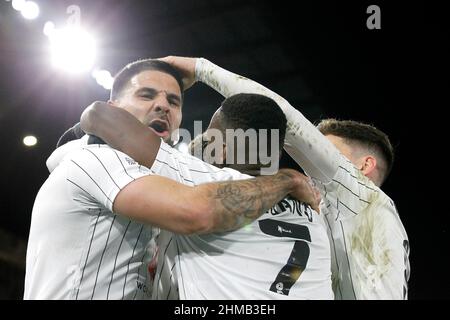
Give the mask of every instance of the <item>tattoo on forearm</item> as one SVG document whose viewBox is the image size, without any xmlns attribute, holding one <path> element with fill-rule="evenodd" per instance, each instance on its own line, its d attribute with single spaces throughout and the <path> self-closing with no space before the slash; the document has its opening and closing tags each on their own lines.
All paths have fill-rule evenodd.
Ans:
<svg viewBox="0 0 450 320">
<path fill-rule="evenodd" d="M 240 227 L 254 220 L 268 210 L 279 201 L 287 195 L 292 182 L 290 175 L 284 172 L 279 172 L 277 175 L 269 177 L 261 177 L 254 179 L 239 181 L 221 183 L 216 190 L 215 198 L 216 202 L 217 220 L 215 232 L 222 232 L 232 230 Z"/>
</svg>

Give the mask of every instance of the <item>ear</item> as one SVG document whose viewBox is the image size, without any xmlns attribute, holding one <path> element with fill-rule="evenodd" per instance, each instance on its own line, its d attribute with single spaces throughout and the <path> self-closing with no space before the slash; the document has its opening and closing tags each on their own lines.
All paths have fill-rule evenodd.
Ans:
<svg viewBox="0 0 450 320">
<path fill-rule="evenodd" d="M 111 101 L 113 100 L 108 100 L 107 103 L 108 104 L 112 106 L 116 106 L 117 107 L 119 105 L 117 100 Z"/>
<path fill-rule="evenodd" d="M 361 170 L 364 175 L 370 178 L 371 177 L 375 174 L 375 170 L 377 167 L 377 161 L 375 157 L 371 156 L 365 156 L 363 159 L 362 166 Z"/>
</svg>

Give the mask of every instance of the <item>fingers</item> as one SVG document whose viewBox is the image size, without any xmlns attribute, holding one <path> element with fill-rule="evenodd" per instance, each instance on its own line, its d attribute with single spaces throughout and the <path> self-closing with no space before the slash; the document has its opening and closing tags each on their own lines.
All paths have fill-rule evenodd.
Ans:
<svg viewBox="0 0 450 320">
<path fill-rule="evenodd" d="M 319 214 L 320 214 L 320 210 L 318 205 L 314 205 L 316 206 L 312 206 L 312 209 L 318 213 Z"/>
<path fill-rule="evenodd" d="M 309 178 L 304 179 L 308 187 L 308 195 L 310 198 L 310 202 L 308 203 L 314 211 L 316 211 L 319 215 L 320 213 L 320 206 L 321 196 L 320 191 L 316 188 L 314 183 L 311 178 L 307 177 Z"/>
<path fill-rule="evenodd" d="M 321 196 L 320 192 L 313 181 L 309 176 L 307 179 L 308 184 L 310 187 L 311 192 L 313 199 L 313 205 L 311 205 L 312 208 L 320 214 L 320 207 L 319 207 L 321 200 Z"/>
<path fill-rule="evenodd" d="M 172 64 L 174 59 L 173 56 L 165 56 L 167 57 L 157 58 L 155 59 L 158 60 L 163 61 L 167 63 Z"/>
<path fill-rule="evenodd" d="M 196 58 L 185 57 L 173 56 L 165 56 L 167 57 L 158 58 L 157 60 L 163 61 L 171 65 L 175 68 L 181 73 L 184 90 L 189 88 L 196 82 L 195 76 L 195 72 Z"/>
</svg>

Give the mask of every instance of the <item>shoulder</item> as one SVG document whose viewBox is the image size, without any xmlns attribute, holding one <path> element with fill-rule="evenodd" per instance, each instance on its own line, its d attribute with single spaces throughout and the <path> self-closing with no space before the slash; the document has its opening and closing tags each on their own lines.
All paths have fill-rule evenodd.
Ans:
<svg viewBox="0 0 450 320">
<path fill-rule="evenodd" d="M 127 155 L 120 151 L 112 148 L 107 145 L 87 145 L 73 152 L 65 159 L 68 163 L 69 172 L 76 172 L 91 176 L 101 176 L 106 175 L 112 178 L 124 175 L 134 178 L 139 177 L 143 175 L 152 173 L 150 169 L 144 166 L 139 165 L 136 161 Z"/>
<path fill-rule="evenodd" d="M 81 149 L 83 145 L 87 144 L 86 143 L 85 139 L 76 139 L 78 140 L 73 140 L 69 142 L 68 142 L 54 150 L 50 156 L 46 161 L 46 165 L 50 173 L 51 172 L 52 172 L 68 155 Z"/>
<path fill-rule="evenodd" d="M 90 145 L 83 145 L 76 150 L 75 150 L 69 155 L 68 159 L 75 159 L 79 160 L 88 161 L 95 159 L 98 161 L 112 159 L 118 160 L 122 160 L 134 164 L 137 162 L 124 153 L 105 144 L 92 144 Z"/>
</svg>

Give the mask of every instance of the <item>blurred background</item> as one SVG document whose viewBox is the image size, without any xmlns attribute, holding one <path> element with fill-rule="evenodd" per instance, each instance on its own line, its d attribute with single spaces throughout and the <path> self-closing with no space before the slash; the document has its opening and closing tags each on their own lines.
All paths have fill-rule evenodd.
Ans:
<svg viewBox="0 0 450 320">
<path fill-rule="evenodd" d="M 12 1 L 0 0 L 0 136 L 3 154 L 0 158 L 0 299 L 21 299 L 23 294 L 26 246 L 34 197 L 48 175 L 45 163 L 61 134 L 78 121 L 82 111 L 94 100 L 108 100 L 111 77 L 124 65 L 136 59 L 172 55 L 204 57 L 226 69 L 253 79 L 280 94 L 314 122 L 327 117 L 359 120 L 373 124 L 388 134 L 396 149 L 396 162 L 392 173 L 382 189 L 395 201 L 410 239 L 411 257 L 410 299 L 450 299 L 448 270 L 449 220 L 442 189 L 437 182 L 444 181 L 445 166 L 443 134 L 445 127 L 443 113 L 445 105 L 440 96 L 449 88 L 441 81 L 448 54 L 443 8 L 430 2 L 339 1 L 331 2 L 306 0 L 299 1 L 193 0 L 150 0 L 146 1 L 116 0 L 54 0 Z M 202 84 L 197 84 L 186 93 L 182 126 L 192 131 L 194 120 L 202 120 L 205 129 L 211 116 L 222 100 L 220 95 Z M 366 9 L 375 3 L 381 9 L 381 29 L 368 29 L 366 22 L 370 15 Z M 296 167 L 286 154 L 281 163 L 286 167 Z"/>
</svg>

